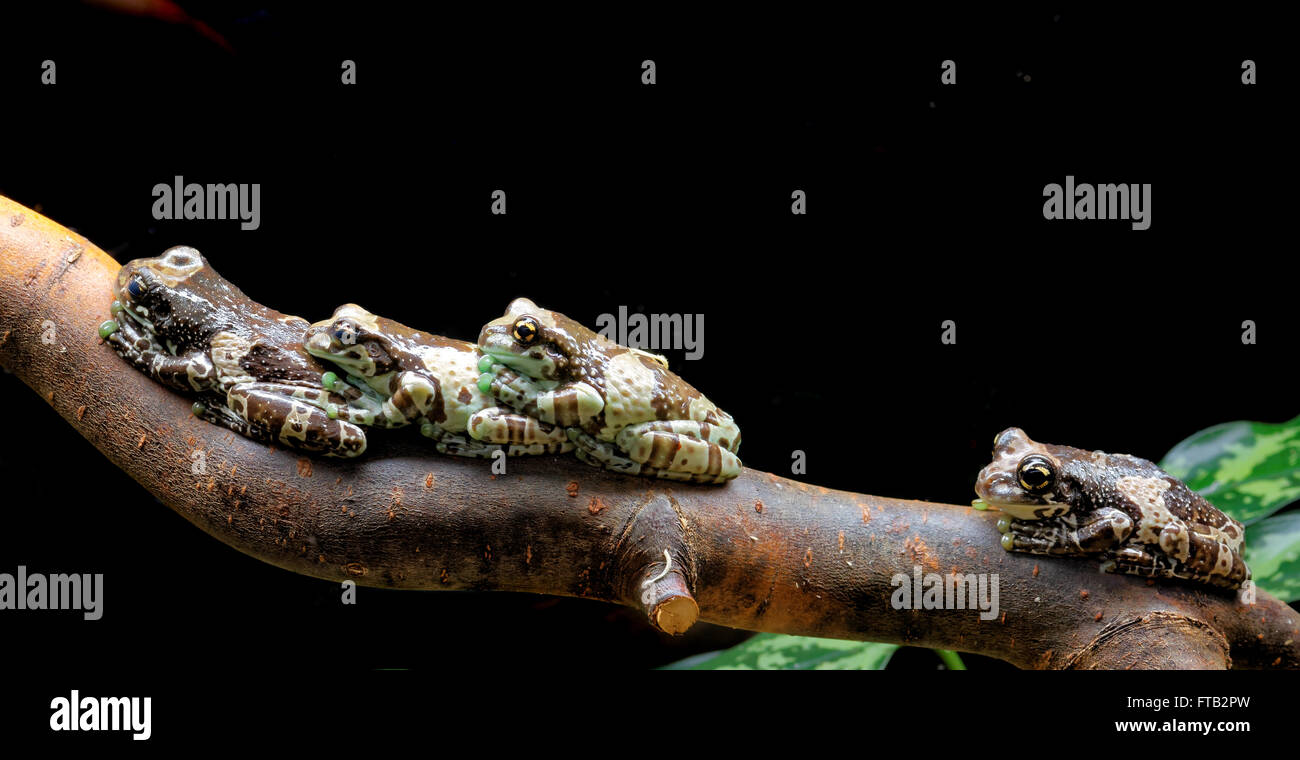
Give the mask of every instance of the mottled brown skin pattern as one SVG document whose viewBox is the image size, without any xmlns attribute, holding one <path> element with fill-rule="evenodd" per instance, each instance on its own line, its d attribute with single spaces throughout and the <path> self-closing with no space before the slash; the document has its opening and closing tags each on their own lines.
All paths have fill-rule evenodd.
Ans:
<svg viewBox="0 0 1300 760">
<path fill-rule="evenodd" d="M 305 348 L 315 357 L 335 364 L 356 382 L 366 385 L 384 400 L 374 423 L 395 428 L 419 422 L 422 435 L 434 439 L 438 451 L 454 455 L 487 457 L 499 450 L 508 455 L 555 453 L 573 449 L 563 431 L 497 407 L 493 398 L 477 388 L 479 351 L 475 344 L 426 333 L 372 313 L 355 304 L 345 304 L 336 309 L 331 319 L 311 325 L 304 337 Z M 465 436 L 474 432 L 481 434 L 485 440 Z"/>
<path fill-rule="evenodd" d="M 118 276 L 118 299 L 133 301 L 149 309 L 159 333 L 175 343 L 177 354 L 211 350 L 212 335 L 222 331 L 244 336 L 253 348 L 239 363 L 250 375 L 264 380 L 317 385 L 326 367 L 304 350 L 303 335 L 309 323 L 303 318 L 284 314 L 253 301 L 234 285 L 214 271 L 200 255 L 202 266 L 187 277 L 184 287 L 168 287 L 154 271 L 154 259 L 138 259 L 125 264 Z M 149 286 L 139 298 L 131 298 L 126 285 L 136 276 Z M 169 312 L 164 318 L 158 311 L 164 308 Z M 177 384 L 182 391 L 193 389 Z"/>
<path fill-rule="evenodd" d="M 561 382 L 587 382 L 602 395 L 606 395 L 605 379 L 608 366 L 615 357 L 630 354 L 655 377 L 657 391 L 650 400 L 658 420 L 689 419 L 692 401 L 704 398 L 700 392 L 666 367 L 658 357 L 617 343 L 558 312 L 538 308 L 536 312 L 546 314 L 555 325 L 540 324 L 540 337 L 528 352 L 548 355 L 554 363 L 554 371 L 546 374 L 545 379 Z M 576 426 L 596 436 L 606 426 L 605 413 L 603 409 L 599 414 Z M 482 345 L 489 335 L 509 336 L 510 323 L 493 323 L 484 326 L 479 341 Z M 718 443 L 725 448 L 738 449 L 739 440 Z M 723 422 L 713 413 L 703 421 L 715 425 Z"/>
<path fill-rule="evenodd" d="M 1192 580 L 1226 588 L 1239 588 L 1251 575 L 1241 556 L 1245 528 L 1152 462 L 1137 457 L 1034 442 L 1017 428 L 1010 428 L 996 438 L 993 462 L 981 471 L 975 488 L 982 500 L 1018 519 L 1000 522 L 1005 549 L 1032 553 L 1100 556 L 1107 571 Z"/>
<path fill-rule="evenodd" d="M 305 450 L 352 457 L 365 449 L 365 435 L 350 423 L 328 417 L 323 408 L 327 403 L 339 408 L 343 420 L 354 419 L 347 405 L 361 396 L 356 389 L 345 388 L 333 394 L 321 386 L 321 376 L 328 368 L 304 350 L 303 340 L 308 321 L 258 304 L 217 273 L 197 250 L 177 246 L 158 257 L 134 260 L 124 265 L 117 276 L 116 298 L 127 310 L 145 317 L 152 326 L 142 326 L 125 314 L 119 314 L 119 328 L 106 339 L 119 354 L 161 383 L 190 394 L 198 394 L 206 408 L 199 414 L 209 421 L 263 441 L 284 443 Z"/>
<path fill-rule="evenodd" d="M 503 316 L 486 324 L 479 336 L 479 346 L 485 354 L 479 388 L 520 413 L 563 428 L 577 447 L 574 454 L 585 462 L 625 474 L 719 484 L 736 477 L 743 467 L 736 453 L 741 433 L 733 418 L 668 369 L 665 358 L 619 344 L 556 312 L 541 308 L 527 298 L 513 300 Z"/>
<path fill-rule="evenodd" d="M 305 340 L 326 340 L 334 352 L 347 353 L 369 364 L 364 376 L 371 377 L 387 376 L 384 391 L 391 397 L 400 391 L 399 381 L 401 372 L 429 373 L 422 359 L 424 348 L 443 348 L 477 354 L 477 345 L 470 343 L 416 330 L 393 320 L 368 313 L 363 325 L 360 320 L 353 321 L 353 345 L 342 345 L 337 338 L 329 334 L 335 329 L 337 319 L 312 325 L 306 332 Z M 440 379 L 430 375 L 429 379 L 436 391 L 428 417 L 437 423 L 447 420 Z M 402 407 L 402 396 L 394 397 L 395 403 Z M 467 403 L 468 399 L 460 398 L 460 403 Z"/>
</svg>

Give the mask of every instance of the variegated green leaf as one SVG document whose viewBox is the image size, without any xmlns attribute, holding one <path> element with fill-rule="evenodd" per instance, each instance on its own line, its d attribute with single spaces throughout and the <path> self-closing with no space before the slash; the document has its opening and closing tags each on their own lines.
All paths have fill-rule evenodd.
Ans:
<svg viewBox="0 0 1300 760">
<path fill-rule="evenodd" d="M 670 665 L 666 669 L 686 670 L 787 669 L 838 669 L 871 670 L 882 669 L 897 649 L 897 645 L 761 633 L 742 643 L 729 649 L 691 657 Z"/>
<path fill-rule="evenodd" d="M 1300 600 L 1300 512 L 1293 511 L 1263 520 L 1249 527 L 1246 536 L 1245 558 L 1257 586 L 1288 602 Z"/>
<path fill-rule="evenodd" d="M 1277 424 L 1240 421 L 1217 425 L 1193 435 L 1171 449 L 1160 464 L 1164 469 L 1199 492 L 1217 507 L 1247 525 L 1259 521 L 1300 498 L 1300 416 L 1288 422 Z"/>
</svg>

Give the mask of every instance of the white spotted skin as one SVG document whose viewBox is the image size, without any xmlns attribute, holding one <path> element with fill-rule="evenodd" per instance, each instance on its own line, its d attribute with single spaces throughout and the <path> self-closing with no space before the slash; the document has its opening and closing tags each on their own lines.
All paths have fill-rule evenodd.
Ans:
<svg viewBox="0 0 1300 760">
<path fill-rule="evenodd" d="M 420 352 L 420 360 L 427 372 L 440 380 L 443 409 L 445 418 L 441 425 L 449 431 L 462 432 L 466 430 L 470 418 L 479 411 L 495 403 L 492 398 L 478 389 L 477 384 L 479 373 L 477 366 L 478 353 L 449 346 L 428 347 Z"/>
<path fill-rule="evenodd" d="M 227 389 L 243 383 L 253 382 L 255 378 L 248 374 L 241 364 L 242 361 L 252 348 L 252 342 L 245 337 L 229 331 L 221 331 L 214 334 L 211 339 L 210 357 Z"/>
<path fill-rule="evenodd" d="M 605 426 L 597 433 L 601 440 L 614 440 L 619 431 L 627 426 L 656 419 L 656 414 L 650 400 L 657 395 L 657 377 L 641 360 L 637 354 L 629 352 L 614 356 L 609 362 L 605 379 L 604 418 Z"/>
<path fill-rule="evenodd" d="M 300 441 L 305 442 L 307 438 L 306 431 L 310 424 L 314 408 L 302 403 L 294 402 L 290 411 L 286 416 L 280 434 L 280 439 L 285 442 Z"/>
</svg>

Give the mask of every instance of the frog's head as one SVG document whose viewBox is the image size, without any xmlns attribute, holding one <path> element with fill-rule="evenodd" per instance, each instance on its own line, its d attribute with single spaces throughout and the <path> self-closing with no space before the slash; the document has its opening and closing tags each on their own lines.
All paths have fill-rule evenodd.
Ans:
<svg viewBox="0 0 1300 760">
<path fill-rule="evenodd" d="M 1008 428 L 995 437 L 992 462 L 980 471 L 974 490 L 985 503 L 1019 519 L 1030 520 L 1047 518 L 1067 513 L 1071 509 L 1073 489 L 1060 457 L 1063 447 L 1051 446 L 1034 442 L 1020 428 Z"/>
<path fill-rule="evenodd" d="M 178 246 L 167 250 L 161 256 L 130 261 L 120 269 L 116 285 L 116 294 L 121 313 L 139 324 L 141 328 L 175 353 L 205 345 L 211 335 L 224 327 L 230 316 L 230 305 L 246 299 L 241 292 L 213 270 L 203 256 L 194 247 Z"/>
<path fill-rule="evenodd" d="M 312 355 L 338 365 L 354 376 L 375 377 L 395 369 L 396 363 L 391 353 L 387 333 L 380 324 L 380 317 L 355 304 L 344 304 L 336 309 L 331 319 L 312 324 L 307 330 L 304 341 L 306 350 Z"/>
<path fill-rule="evenodd" d="M 531 378 L 545 380 L 560 380 L 583 374 L 585 367 L 604 358 L 610 350 L 618 348 L 617 344 L 559 313 L 540 308 L 528 298 L 519 298 L 511 302 L 503 316 L 486 324 L 482 329 L 478 341 L 481 350 L 494 360 Z"/>
</svg>

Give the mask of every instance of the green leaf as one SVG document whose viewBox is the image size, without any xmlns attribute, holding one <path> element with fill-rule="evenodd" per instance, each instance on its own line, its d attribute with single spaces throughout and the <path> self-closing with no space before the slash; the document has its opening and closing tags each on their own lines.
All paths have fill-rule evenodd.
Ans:
<svg viewBox="0 0 1300 760">
<path fill-rule="evenodd" d="M 1300 498 L 1300 416 L 1288 422 L 1277 424 L 1242 421 L 1220 424 L 1197 433 L 1172 448 L 1160 464 L 1170 474 L 1182 480 L 1221 510 L 1248 525 L 1261 520 Z"/>
<path fill-rule="evenodd" d="M 1300 512 L 1293 511 L 1263 520 L 1249 527 L 1246 535 L 1245 560 L 1251 569 L 1253 578 L 1258 587 L 1271 593 L 1287 603 L 1300 599 Z"/>
<path fill-rule="evenodd" d="M 679 670 L 794 669 L 835 669 L 878 670 L 884 667 L 898 646 L 891 644 L 873 643 L 762 633 L 730 649 L 699 655 L 668 665 L 665 669 Z"/>
<path fill-rule="evenodd" d="M 959 654 L 955 651 L 943 649 L 935 649 L 933 650 L 948 670 L 957 671 L 963 671 L 967 669 Z"/>
</svg>

